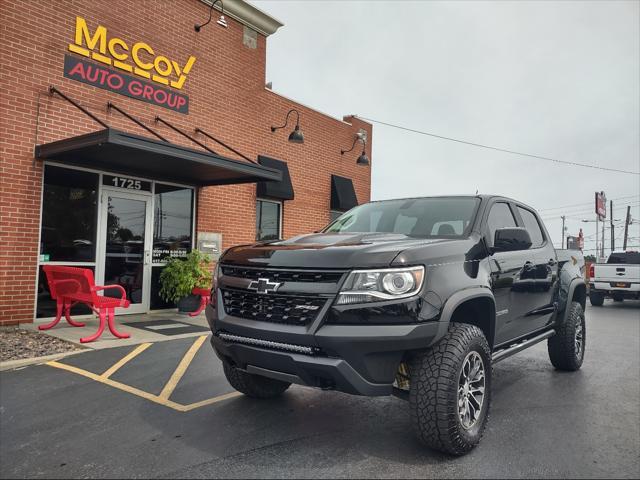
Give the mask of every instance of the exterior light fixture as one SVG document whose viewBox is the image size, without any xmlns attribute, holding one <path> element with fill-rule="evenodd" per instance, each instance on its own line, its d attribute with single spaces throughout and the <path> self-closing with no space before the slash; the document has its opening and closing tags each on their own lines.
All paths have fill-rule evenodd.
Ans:
<svg viewBox="0 0 640 480">
<path fill-rule="evenodd" d="M 279 129 L 286 127 L 288 123 L 289 117 L 292 113 L 296 113 L 296 124 L 294 130 L 289 134 L 288 141 L 292 143 L 296 143 L 300 144 L 304 143 L 304 135 L 300 129 L 299 122 L 299 113 L 296 109 L 292 109 L 286 114 L 285 124 L 281 126 L 271 126 L 272 133 Z"/>
<path fill-rule="evenodd" d="M 222 13 L 217 22 L 220 25 L 225 28 L 227 28 L 227 23 L 224 16 L 224 8 L 222 0 L 214 0 L 210 6 L 209 19 L 203 24 L 195 24 L 194 28 L 196 32 L 200 32 L 201 28 L 207 25 L 211 22 L 213 9 L 215 4 L 219 2 L 221 7 L 221 11 Z"/>
<path fill-rule="evenodd" d="M 366 154 L 366 141 L 362 134 L 356 134 L 352 147 L 348 150 L 341 150 L 341 154 L 343 155 L 346 153 L 350 152 L 354 149 L 357 142 L 361 141 L 363 145 L 363 149 L 361 155 L 357 158 L 356 165 L 369 166 L 370 162 Z"/>
</svg>

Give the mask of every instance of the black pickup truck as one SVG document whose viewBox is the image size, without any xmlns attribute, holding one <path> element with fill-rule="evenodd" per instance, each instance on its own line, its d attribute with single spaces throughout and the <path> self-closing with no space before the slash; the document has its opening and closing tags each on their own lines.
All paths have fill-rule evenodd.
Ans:
<svg viewBox="0 0 640 480">
<path fill-rule="evenodd" d="M 412 422 L 419 438 L 430 447 L 459 456 L 469 451 L 479 442 L 486 425 L 491 399 L 492 364 L 546 339 L 551 363 L 559 370 L 577 371 L 583 362 L 586 338 L 584 313 L 586 294 L 583 257 L 579 251 L 556 251 L 536 211 L 518 201 L 498 196 L 455 196 L 417 198 L 371 202 L 346 212 L 321 232 L 283 240 L 231 248 L 222 255 L 215 272 L 212 300 L 205 312 L 213 333 L 212 343 L 232 387 L 253 398 L 270 398 L 281 394 L 293 383 L 369 396 L 395 394 L 409 401 Z"/>
</svg>

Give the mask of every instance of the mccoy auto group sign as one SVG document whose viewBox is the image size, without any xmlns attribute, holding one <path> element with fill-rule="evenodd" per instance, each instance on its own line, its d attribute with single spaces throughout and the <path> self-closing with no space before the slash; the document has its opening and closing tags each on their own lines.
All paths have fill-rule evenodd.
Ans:
<svg viewBox="0 0 640 480">
<path fill-rule="evenodd" d="M 116 37 L 108 38 L 106 27 L 100 25 L 91 33 L 84 18 L 76 17 L 75 42 L 68 45 L 69 51 L 86 58 L 81 58 L 66 53 L 64 63 L 64 73 L 65 77 L 118 93 L 183 113 L 188 113 L 188 96 L 177 92 L 182 89 L 196 58 L 191 55 L 183 64 L 164 55 L 157 55 L 152 47 L 146 43 L 140 41 L 129 46 L 124 40 Z M 85 60 L 89 58 L 100 64 Z"/>
</svg>

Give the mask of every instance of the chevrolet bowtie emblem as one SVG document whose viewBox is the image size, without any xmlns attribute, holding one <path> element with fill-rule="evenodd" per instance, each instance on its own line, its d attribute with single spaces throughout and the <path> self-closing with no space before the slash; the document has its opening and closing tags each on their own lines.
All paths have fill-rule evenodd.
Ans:
<svg viewBox="0 0 640 480">
<path fill-rule="evenodd" d="M 249 284 L 248 289 L 257 291 L 257 293 L 264 294 L 271 292 L 275 292 L 283 284 L 279 282 L 272 282 L 268 279 L 264 278 L 260 278 L 253 281 Z"/>
</svg>

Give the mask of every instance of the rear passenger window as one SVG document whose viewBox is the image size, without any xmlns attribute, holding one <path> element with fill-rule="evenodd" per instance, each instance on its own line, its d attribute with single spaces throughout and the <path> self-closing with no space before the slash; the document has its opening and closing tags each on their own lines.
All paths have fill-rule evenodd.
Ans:
<svg viewBox="0 0 640 480">
<path fill-rule="evenodd" d="M 491 241 L 493 242 L 495 235 L 495 231 L 500 228 L 516 227 L 517 224 L 508 204 L 500 202 L 493 205 L 491 208 L 488 219 L 488 225 Z"/>
<path fill-rule="evenodd" d="M 520 207 L 518 207 L 518 210 L 526 228 L 530 235 L 532 243 L 532 249 L 541 246 L 544 242 L 544 236 L 541 229 L 540 225 L 537 220 L 534 214 L 530 211 Z"/>
<path fill-rule="evenodd" d="M 640 264 L 640 252 L 617 252 L 611 254 L 606 263 L 613 264 Z"/>
</svg>

